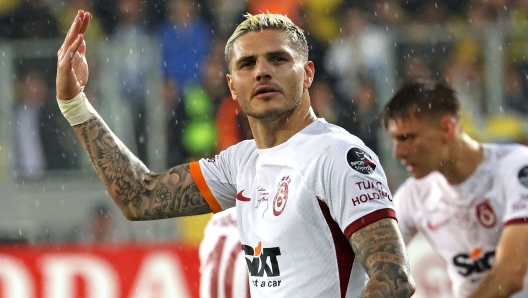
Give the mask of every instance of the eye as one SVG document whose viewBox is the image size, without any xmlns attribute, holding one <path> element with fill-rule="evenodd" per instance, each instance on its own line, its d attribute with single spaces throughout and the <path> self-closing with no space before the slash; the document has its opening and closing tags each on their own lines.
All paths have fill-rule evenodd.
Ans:
<svg viewBox="0 0 528 298">
<path fill-rule="evenodd" d="M 249 61 L 245 61 L 247 62 L 243 62 L 240 64 L 240 68 L 245 68 L 250 67 L 255 64 L 253 63 L 255 62 Z"/>
</svg>

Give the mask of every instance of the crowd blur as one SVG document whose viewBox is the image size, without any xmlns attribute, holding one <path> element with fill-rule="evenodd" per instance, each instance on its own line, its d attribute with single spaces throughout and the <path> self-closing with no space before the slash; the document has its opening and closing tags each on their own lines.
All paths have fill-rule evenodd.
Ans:
<svg viewBox="0 0 528 298">
<path fill-rule="evenodd" d="M 392 88 L 409 79 L 423 77 L 443 78 L 455 87 L 462 102 L 464 128 L 478 141 L 527 143 L 527 131 L 525 121 L 528 116 L 528 34 L 528 0 L 383 0 L 361 1 L 339 0 L 105 0 L 2 0 L 0 4 L 0 41 L 43 40 L 62 39 L 78 9 L 93 13 L 86 39 L 114 43 L 121 45 L 119 68 L 114 70 L 120 93 L 131 116 L 130 129 L 134 136 L 134 144 L 127 144 L 148 165 L 148 148 L 149 136 L 146 81 L 149 75 L 147 62 L 142 51 L 146 42 L 153 42 L 158 46 L 161 58 L 162 88 L 160 104 L 164 104 L 167 147 L 167 167 L 212 155 L 241 140 L 252 137 L 247 121 L 237 103 L 231 99 L 225 78 L 224 45 L 244 13 L 272 12 L 286 14 L 305 30 L 310 49 L 310 60 L 315 62 L 316 78 L 310 90 L 313 108 L 318 116 L 343 127 L 360 138 L 375 152 L 379 152 L 378 114 L 388 94 L 379 92 L 390 76 L 397 78 Z M 18 179 L 37 179 L 47 170 L 79 167 L 78 156 L 71 150 L 74 140 L 54 102 L 54 57 L 37 60 L 18 60 L 16 64 L 16 101 L 13 114 L 18 124 L 15 143 L 17 155 L 16 170 Z M 498 29 L 503 39 L 498 50 L 502 63 L 499 71 L 494 72 L 486 62 L 490 50 L 486 43 L 491 28 Z M 491 79 L 498 82 L 501 104 L 498 110 L 490 110 L 490 91 L 487 85 L 490 73 L 500 74 Z M 101 86 L 92 81 L 85 91 L 92 100 L 101 96 Z M 100 64 L 88 57 L 92 73 L 97 74 Z"/>
<path fill-rule="evenodd" d="M 306 31 L 310 49 L 310 58 L 316 65 L 316 79 L 311 91 L 312 103 L 317 115 L 342 126 L 365 141 L 374 151 L 378 151 L 377 116 L 381 105 L 378 90 L 389 69 L 389 55 L 395 57 L 397 84 L 407 79 L 419 77 L 444 78 L 456 88 L 462 101 L 464 125 L 471 135 L 482 141 L 521 142 L 525 140 L 526 132 L 523 117 L 528 115 L 528 102 L 525 98 L 528 88 L 527 38 L 524 33 L 528 27 L 528 0 L 480 0 L 430 1 L 377 0 L 364 2 L 341 0 L 248 0 L 160 0 L 152 1 L 130 0 L 37 0 L 33 1 L 5 0 L 0 5 L 0 39 L 11 40 L 62 38 L 76 11 L 82 9 L 90 11 L 93 17 L 86 35 L 87 39 L 113 41 L 125 46 L 116 76 L 131 114 L 135 153 L 148 164 L 147 144 L 148 140 L 145 82 L 147 75 L 141 50 L 145 41 L 154 36 L 161 52 L 163 79 L 163 96 L 166 112 L 168 149 L 167 164 L 172 165 L 210 155 L 249 135 L 247 123 L 238 106 L 229 96 L 225 80 L 226 71 L 223 50 L 226 41 L 244 13 L 274 12 L 286 14 Z M 58 112 L 53 104 L 53 74 L 43 72 L 46 62 L 38 69 L 34 62 L 19 63 L 16 117 L 21 120 L 16 145 L 21 156 L 17 160 L 17 171 L 21 177 L 38 176 L 43 170 L 78 166 L 74 157 L 66 151 L 68 144 L 50 145 L 46 142 L 56 137 L 48 126 L 64 127 L 63 119 L 47 119 L 49 126 L 39 120 Z M 502 78 L 503 102 L 499 111 L 488 111 L 486 103 L 484 48 L 481 34 L 492 24 L 506 31 Z M 451 38 L 429 41 L 423 34 L 431 34 L 440 28 L 449 33 Z M 97 87 L 87 90 L 97 96 Z M 393 38 L 405 31 L 403 39 Z"/>
</svg>

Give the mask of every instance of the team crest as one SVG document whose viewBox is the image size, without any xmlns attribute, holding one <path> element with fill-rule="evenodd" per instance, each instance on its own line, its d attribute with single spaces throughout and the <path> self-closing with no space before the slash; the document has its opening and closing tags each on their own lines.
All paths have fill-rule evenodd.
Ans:
<svg viewBox="0 0 528 298">
<path fill-rule="evenodd" d="M 518 179 L 521 184 L 525 187 L 528 188 L 528 166 L 524 166 L 519 172 L 518 175 Z"/>
<path fill-rule="evenodd" d="M 281 180 L 279 184 L 278 189 L 274 198 L 273 203 L 273 215 L 278 216 L 284 211 L 287 201 L 288 198 L 289 184 L 292 180 L 288 177 L 290 176 L 286 176 L 281 179 Z"/>
<path fill-rule="evenodd" d="M 371 156 L 367 153 L 361 149 L 354 147 L 349 150 L 347 154 L 347 161 L 350 167 L 354 170 L 360 173 L 369 175 L 373 173 L 376 168 L 376 164 L 372 160 Z"/>
<path fill-rule="evenodd" d="M 489 229 L 490 228 L 494 227 L 497 221 L 497 218 L 495 213 L 492 207 L 487 200 L 476 206 L 476 212 L 477 218 L 480 224 L 484 227 Z"/>
</svg>

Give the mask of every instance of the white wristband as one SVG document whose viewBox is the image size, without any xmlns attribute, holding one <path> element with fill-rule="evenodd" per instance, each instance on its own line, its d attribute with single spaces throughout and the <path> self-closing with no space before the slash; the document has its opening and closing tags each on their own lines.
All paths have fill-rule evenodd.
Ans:
<svg viewBox="0 0 528 298">
<path fill-rule="evenodd" d="M 58 104 L 61 111 L 64 116 L 69 122 L 73 126 L 80 124 L 86 121 L 94 115 L 98 113 L 96 111 L 93 107 L 89 102 L 84 92 L 82 91 L 73 98 L 69 100 L 65 100 L 57 99 Z"/>
</svg>

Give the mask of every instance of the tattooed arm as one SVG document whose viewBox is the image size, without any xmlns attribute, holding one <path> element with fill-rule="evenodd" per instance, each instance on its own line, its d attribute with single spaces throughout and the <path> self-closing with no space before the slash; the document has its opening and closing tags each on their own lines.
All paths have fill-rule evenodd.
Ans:
<svg viewBox="0 0 528 298">
<path fill-rule="evenodd" d="M 100 179 L 105 186 L 108 192 L 127 219 L 132 220 L 145 220 L 192 215 L 203 214 L 211 212 L 209 205 L 199 191 L 191 175 L 188 164 L 177 166 L 161 174 L 150 172 L 146 166 L 127 149 L 124 145 L 110 130 L 97 114 L 87 121 L 73 127 L 79 137 Z"/>
<path fill-rule="evenodd" d="M 386 218 L 366 226 L 354 233 L 349 239 L 356 257 L 360 262 L 370 278 L 363 291 L 362 297 L 411 297 L 415 290 L 415 285 L 410 273 L 406 250 L 395 219 Z"/>
<path fill-rule="evenodd" d="M 127 219 L 132 220 L 145 220 L 181 216 L 208 213 L 212 211 L 198 189 L 190 173 L 188 164 L 177 166 L 161 174 L 153 173 L 122 144 L 110 130 L 99 116 L 96 114 L 82 123 L 73 126 L 85 149 L 100 179 L 115 202 Z M 82 91 L 88 81 L 89 73 L 88 64 L 86 60 L 86 43 L 84 39 L 84 34 L 88 26 L 91 16 L 88 12 L 79 10 L 58 52 L 56 86 L 57 98 L 61 100 L 70 100 Z"/>
</svg>

